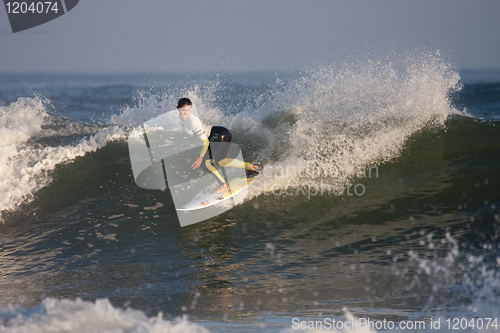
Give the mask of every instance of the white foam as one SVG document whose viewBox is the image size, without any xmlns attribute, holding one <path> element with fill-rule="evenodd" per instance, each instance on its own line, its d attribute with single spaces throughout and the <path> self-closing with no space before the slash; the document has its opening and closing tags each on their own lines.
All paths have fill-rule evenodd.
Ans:
<svg viewBox="0 0 500 333">
<path fill-rule="evenodd" d="M 51 173 L 58 164 L 69 162 L 88 153 L 104 147 L 108 142 L 125 137 L 124 131 L 117 127 L 107 128 L 87 138 L 81 140 L 73 145 L 50 147 L 52 146 L 43 147 L 38 144 L 31 144 L 27 142 L 30 138 L 44 136 L 42 125 L 48 124 L 48 114 L 44 106 L 44 100 L 30 98 L 20 98 L 9 106 L 0 106 L 0 212 L 14 209 L 24 202 L 32 200 L 33 194 L 51 182 Z"/>
<path fill-rule="evenodd" d="M 265 164 L 269 171 L 254 184 L 261 187 L 261 191 L 310 184 L 317 185 L 319 178 L 313 175 L 335 166 L 345 177 L 330 179 L 323 177 L 322 181 L 332 184 L 345 183 L 352 177 L 352 170 L 386 162 L 400 155 L 409 137 L 427 128 L 443 127 L 448 115 L 459 112 L 452 108 L 448 98 L 450 91 L 459 89 L 459 74 L 434 55 L 424 55 L 419 58 L 405 58 L 363 63 L 339 68 L 333 66 L 316 69 L 296 80 L 274 95 L 273 100 L 261 111 L 266 114 L 262 117 L 264 125 L 277 118 L 277 126 L 261 134 L 269 139 L 268 148 L 261 152 L 260 159 L 271 162 Z M 307 168 L 316 172 L 297 177 L 297 171 Z M 292 171 L 284 175 L 277 175 L 275 169 Z"/>
<path fill-rule="evenodd" d="M 148 318 L 141 310 L 115 308 L 107 299 L 96 300 L 95 302 L 81 300 L 57 299 L 47 298 L 39 305 L 29 309 L 18 309 L 12 308 L 5 310 L 0 310 L 0 331 L 7 333 L 60 333 L 64 332 L 79 333 L 106 333 L 113 332 L 120 333 L 124 332 L 131 333 L 209 333 L 207 329 L 200 325 L 188 321 L 187 317 L 179 318 L 172 321 L 164 320 L 161 312 L 156 316 Z M 295 332 L 338 332 L 375 333 L 368 325 L 358 325 L 358 320 L 344 307 L 347 322 L 354 323 L 353 328 L 336 330 L 332 329 L 325 330 L 317 329 L 302 329 L 286 328 L 280 331 L 284 333 Z M 241 329 L 245 329 L 246 321 L 241 324 Z M 305 322 L 301 327 L 307 327 Z M 263 327 L 262 332 L 267 331 Z"/>
<path fill-rule="evenodd" d="M 94 302 L 84 301 L 80 299 L 74 300 L 59 300 L 50 298 L 43 301 L 40 305 L 28 310 L 17 310 L 13 309 L 0 311 L 0 331 L 8 333 L 57 333 L 62 332 L 81 333 L 105 333 L 114 332 L 119 333 L 123 332 L 132 333 L 153 333 L 158 332 L 167 333 L 171 332 L 200 333 L 209 332 L 205 328 L 190 322 L 185 318 L 172 321 L 163 320 L 161 312 L 157 317 L 148 318 L 142 311 L 127 309 L 121 309 L 113 307 L 109 300 L 105 299 L 98 300 Z"/>
</svg>

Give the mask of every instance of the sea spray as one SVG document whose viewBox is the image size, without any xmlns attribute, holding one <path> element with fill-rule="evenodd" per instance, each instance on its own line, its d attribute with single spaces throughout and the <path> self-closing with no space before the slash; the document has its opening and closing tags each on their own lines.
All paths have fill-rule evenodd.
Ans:
<svg viewBox="0 0 500 333">
<path fill-rule="evenodd" d="M 424 129 L 442 127 L 448 115 L 459 112 L 450 106 L 449 93 L 460 88 L 458 73 L 438 58 L 429 55 L 418 58 L 364 63 L 340 68 L 334 66 L 318 68 L 293 81 L 284 89 L 275 95 L 270 103 L 276 107 L 264 118 L 264 123 L 273 124 L 273 135 L 269 143 L 272 148 L 263 150 L 259 158 L 265 161 L 265 168 L 300 169 L 313 164 L 313 169 L 324 170 L 334 166 L 341 170 L 351 170 L 380 164 L 399 156 L 404 148 L 409 137 Z M 321 180 L 311 174 L 299 176 L 292 172 L 286 176 L 272 175 L 261 180 L 283 188 L 317 183 Z M 353 180 L 352 173 L 344 172 L 345 177 L 321 177 L 324 182 L 345 184 Z M 282 118 L 276 124 L 270 120 Z"/>
</svg>

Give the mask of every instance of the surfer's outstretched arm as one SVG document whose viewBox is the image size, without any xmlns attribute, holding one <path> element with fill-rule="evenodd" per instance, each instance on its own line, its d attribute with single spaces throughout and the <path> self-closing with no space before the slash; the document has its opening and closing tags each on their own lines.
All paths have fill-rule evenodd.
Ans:
<svg viewBox="0 0 500 333">
<path fill-rule="evenodd" d="M 208 138 L 204 140 L 203 143 L 202 149 L 199 156 L 194 162 L 191 167 L 194 169 L 197 169 L 202 163 L 203 158 L 205 155 L 207 151 L 209 146 L 209 142 Z"/>
</svg>

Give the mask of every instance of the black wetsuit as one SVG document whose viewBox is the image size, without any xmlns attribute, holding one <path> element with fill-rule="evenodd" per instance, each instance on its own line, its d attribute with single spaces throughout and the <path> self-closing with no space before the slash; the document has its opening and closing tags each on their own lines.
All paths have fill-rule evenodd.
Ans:
<svg viewBox="0 0 500 333">
<path fill-rule="evenodd" d="M 212 164 L 218 164 L 221 160 L 225 159 L 229 151 L 231 139 L 231 135 L 230 131 L 226 128 L 221 126 L 213 126 L 208 137 L 209 142 L 209 146 L 207 151 L 203 157 L 202 162 L 200 166 L 203 170 L 210 174 L 221 186 L 226 182 L 222 179 L 221 179 L 208 168 L 206 164 L 206 160 L 212 160 Z M 211 144 L 216 143 L 218 144 Z"/>
</svg>

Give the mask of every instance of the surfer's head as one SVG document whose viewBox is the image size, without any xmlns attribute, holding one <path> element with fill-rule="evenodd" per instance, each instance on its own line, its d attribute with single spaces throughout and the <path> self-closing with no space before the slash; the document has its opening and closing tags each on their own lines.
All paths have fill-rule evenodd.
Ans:
<svg viewBox="0 0 500 333">
<path fill-rule="evenodd" d="M 188 98 L 181 98 L 178 102 L 177 107 L 178 109 L 183 107 L 186 106 L 191 106 L 192 104 L 191 100 Z"/>
<path fill-rule="evenodd" d="M 186 120 L 189 117 L 191 109 L 192 103 L 189 98 L 181 98 L 178 102 L 177 109 L 179 113 L 182 120 Z"/>
</svg>

